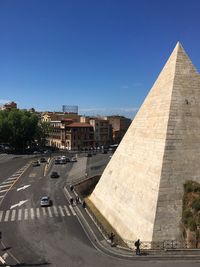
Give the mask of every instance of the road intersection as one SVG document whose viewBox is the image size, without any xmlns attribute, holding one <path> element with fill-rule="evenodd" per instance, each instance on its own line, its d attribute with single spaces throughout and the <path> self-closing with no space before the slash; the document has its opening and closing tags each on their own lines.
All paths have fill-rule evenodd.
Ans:
<svg viewBox="0 0 200 267">
<path fill-rule="evenodd" d="M 1 247 L 2 251 L 1 256 L 3 260 L 3 254 L 7 253 L 6 261 L 9 266 L 42 266 L 50 265 L 53 266 L 79 267 L 91 267 L 95 266 L 99 267 L 110 266 L 122 267 L 139 266 L 161 266 L 158 262 L 139 262 L 135 259 L 123 259 L 116 258 L 112 255 L 108 255 L 92 245 L 84 231 L 78 219 L 77 212 L 77 207 L 71 205 L 65 196 L 63 188 L 66 184 L 83 178 L 86 172 L 90 175 L 96 175 L 101 173 L 109 160 L 109 155 L 99 154 L 89 159 L 84 156 L 78 156 L 78 162 L 61 165 L 56 165 L 52 163 L 44 175 L 45 164 L 35 167 L 30 166 L 24 169 L 23 174 L 21 171 L 23 167 L 30 163 L 30 158 L 23 157 L 18 159 L 21 163 L 16 163 L 12 159 L 4 164 L 4 168 L 0 168 L 0 186 L 9 185 L 8 187 L 0 187 L 0 191 L 9 188 L 3 198 L 0 207 L 0 222 L 2 234 Z M 40 200 L 43 195 L 48 195 L 53 202 L 53 205 L 47 208 L 40 207 Z M 162 262 L 162 266 L 171 266 L 176 265 L 176 267 L 183 266 L 190 266 L 188 262 L 177 262 L 174 264 L 172 259 L 172 262 Z M 53 171 L 57 171 L 61 177 L 55 179 L 51 179 L 49 174 Z M 193 266 L 197 266 L 198 263 L 192 262 Z M 12 169 L 9 172 L 7 168 Z"/>
</svg>

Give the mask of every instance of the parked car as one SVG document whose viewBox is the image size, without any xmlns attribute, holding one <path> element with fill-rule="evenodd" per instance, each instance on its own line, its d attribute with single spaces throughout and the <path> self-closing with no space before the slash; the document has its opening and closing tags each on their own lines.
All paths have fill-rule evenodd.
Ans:
<svg viewBox="0 0 200 267">
<path fill-rule="evenodd" d="M 43 196 L 40 201 L 40 206 L 43 207 L 47 207 L 52 205 L 52 202 L 48 196 Z"/>
<path fill-rule="evenodd" d="M 56 172 L 54 171 L 52 172 L 50 177 L 53 178 L 58 178 L 59 176 L 60 175 Z"/>
<path fill-rule="evenodd" d="M 40 162 L 37 160 L 38 161 L 34 161 L 32 165 L 34 167 L 40 166 Z"/>
<path fill-rule="evenodd" d="M 87 157 L 92 157 L 92 155 L 93 154 L 89 153 L 88 152 Z"/>
</svg>

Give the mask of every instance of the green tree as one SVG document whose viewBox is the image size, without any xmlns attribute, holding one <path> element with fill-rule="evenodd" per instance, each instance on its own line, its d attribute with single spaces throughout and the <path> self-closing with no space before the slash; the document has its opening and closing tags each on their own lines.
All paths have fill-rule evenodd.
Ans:
<svg viewBox="0 0 200 267">
<path fill-rule="evenodd" d="M 38 124 L 37 130 L 36 137 L 37 142 L 40 147 L 44 147 L 46 144 L 46 140 L 49 134 L 52 130 L 52 127 L 49 122 L 41 122 L 41 120 Z"/>
<path fill-rule="evenodd" d="M 0 142 L 4 142 L 8 143 L 18 151 L 22 152 L 25 148 L 33 143 L 35 139 L 38 127 L 38 116 L 33 113 L 27 111 L 15 109 L 13 109 L 9 111 L 0 111 Z"/>
</svg>

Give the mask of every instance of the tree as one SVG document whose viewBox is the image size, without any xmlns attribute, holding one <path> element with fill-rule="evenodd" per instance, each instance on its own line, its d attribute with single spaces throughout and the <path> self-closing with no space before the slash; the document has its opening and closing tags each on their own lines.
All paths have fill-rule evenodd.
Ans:
<svg viewBox="0 0 200 267">
<path fill-rule="evenodd" d="M 11 109 L 11 110 L 0 111 L 0 142 L 9 143 L 16 151 L 23 152 L 26 147 L 31 145 L 34 141 L 38 130 L 38 122 L 39 120 L 37 115 L 27 111 L 15 109 Z"/>
<path fill-rule="evenodd" d="M 44 147 L 46 144 L 46 139 L 51 131 L 52 131 L 52 127 L 49 122 L 39 122 L 38 125 L 36 136 L 36 138 L 37 142 L 40 147 Z"/>
</svg>

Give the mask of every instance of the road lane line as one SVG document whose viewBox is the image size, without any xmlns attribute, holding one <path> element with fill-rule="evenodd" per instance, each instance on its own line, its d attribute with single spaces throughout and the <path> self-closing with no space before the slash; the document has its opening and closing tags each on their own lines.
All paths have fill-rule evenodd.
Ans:
<svg viewBox="0 0 200 267">
<path fill-rule="evenodd" d="M 9 191 L 7 190 L 9 189 L 4 189 L 6 190 L 1 190 L 0 193 L 5 192 Z"/>
<path fill-rule="evenodd" d="M 0 189 L 2 188 L 9 187 L 11 186 L 8 184 L 6 185 L 2 185 L 1 184 Z"/>
<path fill-rule="evenodd" d="M 0 211 L 0 222 L 1 222 L 3 215 L 3 211 Z"/>
<path fill-rule="evenodd" d="M 4 195 L 2 195 L 1 197 L 0 195 L 0 199 L 4 197 Z"/>
<path fill-rule="evenodd" d="M 9 177 L 9 178 L 13 178 L 18 176 L 18 174 L 14 174 Z"/>
<path fill-rule="evenodd" d="M 48 211 L 50 217 L 52 217 L 52 213 L 50 207 L 47 207 Z"/>
<path fill-rule="evenodd" d="M 39 218 L 40 218 L 40 212 L 39 208 L 36 208 L 36 217 Z"/>
<path fill-rule="evenodd" d="M 43 206 L 42 211 L 43 209 L 43 215 L 46 216 L 47 215 L 46 210 Z"/>
<path fill-rule="evenodd" d="M 11 219 L 11 221 L 14 221 L 15 220 L 16 210 L 12 210 Z"/>
<path fill-rule="evenodd" d="M 16 180 L 18 178 L 16 177 L 11 177 L 6 180 Z"/>
<path fill-rule="evenodd" d="M 76 214 L 72 206 L 70 204 L 69 207 L 73 215 L 76 216 Z"/>
<path fill-rule="evenodd" d="M 35 218 L 34 213 L 34 209 L 32 208 L 30 209 L 31 219 L 34 219 Z"/>
<path fill-rule="evenodd" d="M 20 221 L 22 218 L 22 209 L 19 209 L 18 212 L 18 220 Z"/>
<path fill-rule="evenodd" d="M 25 209 L 24 218 L 26 221 L 28 218 L 28 209 Z"/>
<path fill-rule="evenodd" d="M 66 205 L 64 205 L 64 208 L 67 214 L 67 216 L 70 216 L 70 213 Z"/>
<path fill-rule="evenodd" d="M 7 210 L 5 216 L 4 220 L 5 222 L 8 221 L 9 218 L 10 210 Z"/>
<path fill-rule="evenodd" d="M 59 216 L 56 206 L 53 206 L 54 213 L 57 218 Z"/>
<path fill-rule="evenodd" d="M 1 184 L 12 184 L 12 181 L 5 181 Z"/>
<path fill-rule="evenodd" d="M 60 206 L 58 206 L 59 210 L 60 210 L 61 216 L 63 216 L 64 218 L 65 215 L 63 211 L 63 208 Z"/>
</svg>

